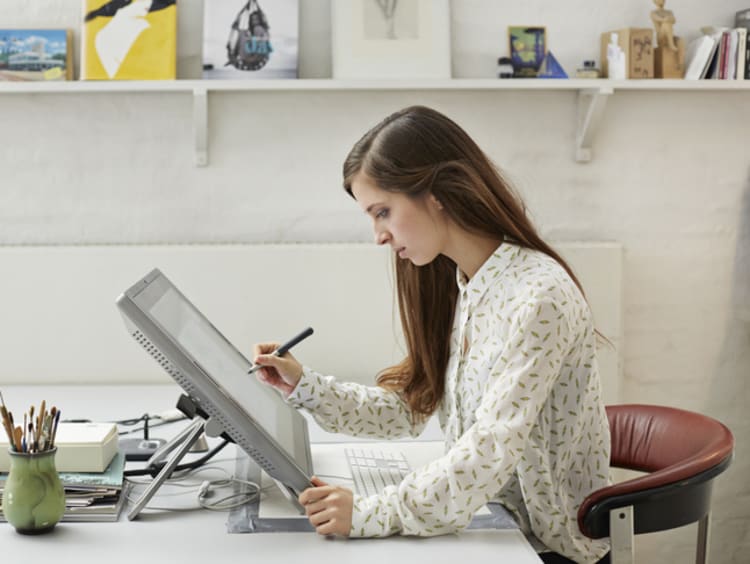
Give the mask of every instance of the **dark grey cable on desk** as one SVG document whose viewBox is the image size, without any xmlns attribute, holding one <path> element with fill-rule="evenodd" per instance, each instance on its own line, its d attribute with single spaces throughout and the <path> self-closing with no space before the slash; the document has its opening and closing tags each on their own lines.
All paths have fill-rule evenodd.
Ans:
<svg viewBox="0 0 750 564">
<path fill-rule="evenodd" d="M 231 441 L 223 440 L 220 444 L 200 458 L 191 462 L 177 465 L 171 473 L 188 470 L 193 470 L 203 465 L 224 448 Z M 150 475 L 154 478 L 158 474 L 166 463 L 166 461 L 161 461 L 146 468 L 129 470 L 124 471 L 124 476 L 135 476 Z"/>
</svg>

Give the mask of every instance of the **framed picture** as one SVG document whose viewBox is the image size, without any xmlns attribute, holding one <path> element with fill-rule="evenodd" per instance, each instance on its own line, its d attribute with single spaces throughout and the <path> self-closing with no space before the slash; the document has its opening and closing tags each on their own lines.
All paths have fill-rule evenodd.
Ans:
<svg viewBox="0 0 750 564">
<path fill-rule="evenodd" d="M 298 77 L 298 22 L 299 16 L 298 0 L 204 0 L 203 40 L 203 79 L 294 79 Z"/>
<path fill-rule="evenodd" d="M 450 13 L 448 0 L 332 0 L 332 57 L 334 78 L 451 78 Z"/>
<path fill-rule="evenodd" d="M 0 81 L 28 81 L 71 80 L 73 68 L 71 63 L 72 43 L 71 31 L 64 29 L 0 29 Z"/>
<path fill-rule="evenodd" d="M 130 2 L 119 0 L 83 0 L 84 13 L 81 40 L 81 80 L 171 80 L 176 78 L 177 12 L 177 0 L 138 0 Z"/>
<path fill-rule="evenodd" d="M 508 26 L 509 48 L 515 77 L 528 78 L 536 77 L 546 52 L 546 27 L 514 26 Z"/>
</svg>

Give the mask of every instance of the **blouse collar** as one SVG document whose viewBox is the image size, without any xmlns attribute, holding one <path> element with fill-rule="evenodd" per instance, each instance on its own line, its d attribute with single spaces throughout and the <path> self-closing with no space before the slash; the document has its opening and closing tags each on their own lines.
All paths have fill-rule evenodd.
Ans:
<svg viewBox="0 0 750 564">
<path fill-rule="evenodd" d="M 472 310 L 478 304 L 488 289 L 495 281 L 514 261 L 519 254 L 521 249 L 517 246 L 506 241 L 499 246 L 482 265 L 472 278 L 468 280 L 465 274 L 457 267 L 456 272 L 456 279 L 460 294 L 468 296 L 469 304 Z"/>
</svg>

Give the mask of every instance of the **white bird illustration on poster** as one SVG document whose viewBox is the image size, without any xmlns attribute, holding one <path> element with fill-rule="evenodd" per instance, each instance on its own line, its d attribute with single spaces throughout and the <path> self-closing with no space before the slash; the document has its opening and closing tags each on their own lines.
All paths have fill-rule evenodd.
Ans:
<svg viewBox="0 0 750 564">
<path fill-rule="evenodd" d="M 98 32 L 94 41 L 97 54 L 104 69 L 110 79 L 115 76 L 130 50 L 139 37 L 150 25 L 146 18 L 149 12 L 163 9 L 175 3 L 175 0 L 113 0 L 98 9 L 86 14 L 85 21 L 89 21 L 97 17 L 112 17 L 110 21 Z"/>
</svg>

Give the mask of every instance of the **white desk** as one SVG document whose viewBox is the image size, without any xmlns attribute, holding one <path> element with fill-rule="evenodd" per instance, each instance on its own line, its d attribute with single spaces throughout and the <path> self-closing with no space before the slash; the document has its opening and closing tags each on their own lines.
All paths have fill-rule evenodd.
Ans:
<svg viewBox="0 0 750 564">
<path fill-rule="evenodd" d="M 135 521 L 127 521 L 124 514 L 118 523 L 60 523 L 51 534 L 36 536 L 18 535 L 10 525 L 0 523 L 0 554 L 5 562 L 32 562 L 132 564 L 163 559 L 167 562 L 221 561 L 226 562 L 355 562 L 359 564 L 407 562 L 411 564 L 428 560 L 433 564 L 450 563 L 461 561 L 486 562 L 539 563 L 539 559 L 519 530 L 484 530 L 431 538 L 393 537 L 385 539 L 328 539 L 312 533 L 281 533 L 227 534 L 225 525 L 227 517 L 225 513 L 197 509 L 189 512 L 144 512 Z M 157 413 L 173 408 L 181 390 L 175 386 L 1 386 L 8 408 L 20 413 L 44 399 L 62 410 L 64 418 L 86 418 L 98 420 L 110 420 L 136 417 L 144 412 Z M 166 427 L 157 427 L 151 434 L 167 437 Z M 320 430 L 311 429 L 311 436 L 317 441 L 323 436 Z M 183 427 L 185 422 L 172 425 L 171 435 Z M 219 456 L 234 448 L 231 444 Z M 152 503 L 159 503 L 158 492 Z"/>
</svg>

